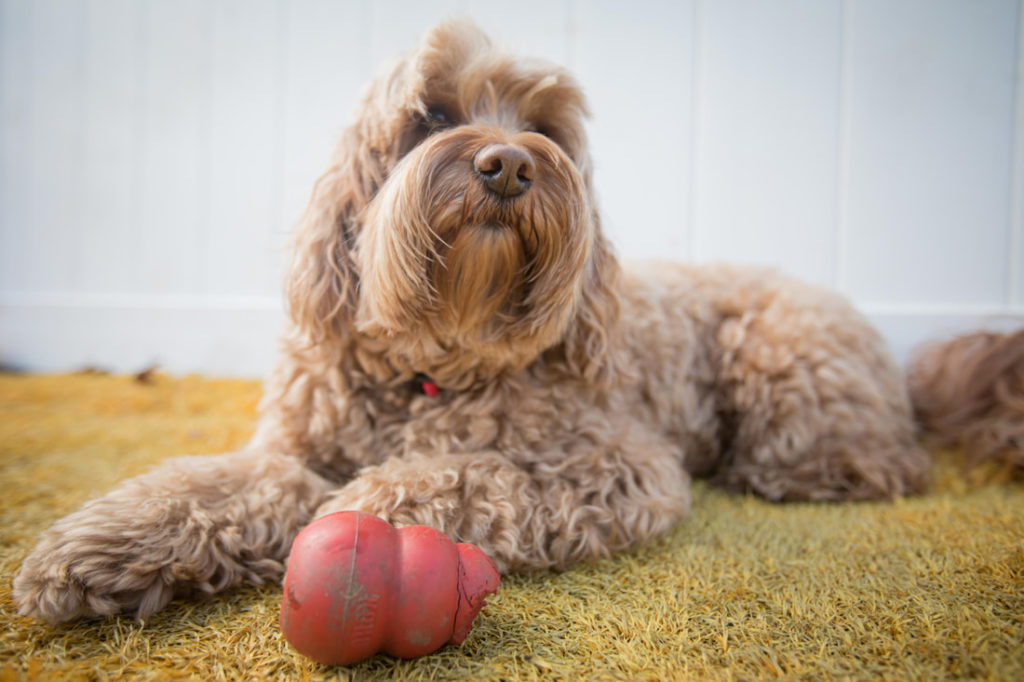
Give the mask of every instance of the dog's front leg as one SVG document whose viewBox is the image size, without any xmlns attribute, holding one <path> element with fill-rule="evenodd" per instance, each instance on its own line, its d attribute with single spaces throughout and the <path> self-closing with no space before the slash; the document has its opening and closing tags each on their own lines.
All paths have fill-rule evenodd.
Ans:
<svg viewBox="0 0 1024 682">
<path fill-rule="evenodd" d="M 315 514 L 316 518 L 338 511 L 360 511 L 376 515 L 396 525 L 426 525 L 439 529 L 457 541 L 476 543 L 494 559 L 504 572 L 503 559 L 520 550 L 524 512 L 537 504 L 538 498 L 535 487 L 527 474 L 495 452 L 476 455 L 446 455 L 430 456 L 415 454 L 391 458 L 378 466 L 363 468 L 357 477 L 332 493 Z"/>
<path fill-rule="evenodd" d="M 330 485 L 295 458 L 250 450 L 223 455 L 187 457 L 171 460 L 150 472 L 129 480 L 54 524 L 24 561 L 13 583 L 13 595 L 21 613 L 56 623 L 80 617 L 132 612 L 142 619 L 163 607 L 175 596 L 193 593 L 214 593 L 247 580 L 258 583 L 280 577 L 292 540 L 323 499 Z"/>
<path fill-rule="evenodd" d="M 493 558 L 501 572 L 567 567 L 578 560 L 611 554 L 663 532 L 683 516 L 689 505 L 688 479 L 672 447 L 661 440 L 633 432 L 617 442 L 601 443 L 586 440 L 522 466 L 497 453 L 394 457 L 379 466 L 363 469 L 356 478 L 332 493 L 316 513 L 318 517 L 335 511 L 354 510 L 372 513 L 398 525 L 424 524 L 441 530 L 455 540 L 478 545 Z"/>
</svg>

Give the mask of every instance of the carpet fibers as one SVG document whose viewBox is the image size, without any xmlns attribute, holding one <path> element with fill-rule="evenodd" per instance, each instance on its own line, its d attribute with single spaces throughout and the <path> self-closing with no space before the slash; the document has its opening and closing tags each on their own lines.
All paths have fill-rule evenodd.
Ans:
<svg viewBox="0 0 1024 682">
<path fill-rule="evenodd" d="M 141 625 L 126 617 L 54 628 L 17 616 L 9 593 L 13 573 L 41 530 L 91 497 L 175 454 L 224 452 L 247 441 L 260 392 L 257 382 L 154 375 L 131 377 L 86 373 L 57 376 L 0 375 L 0 681 L 24 679 L 421 679 L 918 679 L 1024 679 L 1024 487 L 996 468 L 963 473 L 952 455 L 938 454 L 932 491 L 924 496 L 881 503 L 846 505 L 773 505 L 754 498 L 724 494 L 702 482 L 695 483 L 693 514 L 666 537 L 632 552 L 567 571 L 506 578 L 464 644 L 409 662 L 378 656 L 346 669 L 314 665 L 291 651 L 277 628 L 280 586 L 245 587 L 198 602 L 176 602 Z"/>
</svg>

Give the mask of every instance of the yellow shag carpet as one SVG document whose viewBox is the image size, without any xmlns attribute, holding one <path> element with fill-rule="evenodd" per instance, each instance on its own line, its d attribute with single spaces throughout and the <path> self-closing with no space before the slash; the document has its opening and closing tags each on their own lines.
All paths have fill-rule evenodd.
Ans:
<svg viewBox="0 0 1024 682">
<path fill-rule="evenodd" d="M 126 617 L 54 628 L 17 616 L 10 595 L 11 576 L 41 530 L 88 499 L 171 455 L 225 451 L 244 443 L 250 434 L 260 389 L 256 382 L 153 375 L 130 377 L 89 373 L 59 376 L 0 376 L 0 679 L 246 679 L 771 679 L 1024 679 L 1024 487 L 993 468 L 964 475 L 951 455 L 938 456 L 932 493 L 889 503 L 842 505 L 775 505 L 750 497 L 730 496 L 698 481 L 691 516 L 666 537 L 639 550 L 565 572 L 507 578 L 479 617 L 466 643 L 417 660 L 404 661 L 378 656 L 351 668 L 330 668 L 308 662 L 290 650 L 277 629 L 280 586 L 247 587 L 200 602 L 176 602 L 141 625 Z"/>
</svg>

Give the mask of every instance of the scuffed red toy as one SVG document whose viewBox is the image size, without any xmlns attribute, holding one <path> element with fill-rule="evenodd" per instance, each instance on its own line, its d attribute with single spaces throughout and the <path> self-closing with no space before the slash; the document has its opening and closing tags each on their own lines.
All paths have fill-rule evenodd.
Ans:
<svg viewBox="0 0 1024 682">
<path fill-rule="evenodd" d="M 431 653 L 447 643 L 458 644 L 465 639 L 487 596 L 495 592 L 501 582 L 493 561 L 477 546 L 453 542 L 440 531 L 423 525 L 396 529 L 375 515 L 347 511 L 331 514 L 314 521 L 300 533 L 293 544 L 284 585 L 280 623 L 285 638 L 298 652 L 321 663 L 346 665 L 382 652 L 407 659 Z"/>
</svg>

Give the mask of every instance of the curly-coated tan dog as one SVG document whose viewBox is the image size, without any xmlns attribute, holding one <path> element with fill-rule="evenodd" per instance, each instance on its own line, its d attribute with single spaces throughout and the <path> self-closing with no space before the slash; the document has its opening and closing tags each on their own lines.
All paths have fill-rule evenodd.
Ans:
<svg viewBox="0 0 1024 682">
<path fill-rule="evenodd" d="M 177 459 L 122 485 L 55 524 L 21 566 L 13 591 L 22 613 L 57 622 L 84 616 L 132 612 L 143 618 L 180 594 L 217 592 L 243 581 L 279 579 L 293 538 L 310 519 L 336 510 L 361 509 L 399 524 L 425 523 L 486 550 L 503 572 L 558 567 L 631 547 L 668 529 L 688 511 L 690 475 L 708 476 L 729 489 L 754 491 L 772 500 L 863 500 L 914 492 L 925 486 L 930 458 L 918 447 L 905 383 L 879 335 L 841 297 L 765 270 L 661 265 L 621 268 L 602 232 L 584 130 L 585 100 L 575 80 L 559 67 L 507 56 L 471 25 L 449 22 L 430 32 L 417 51 L 372 84 L 330 167 L 318 182 L 300 228 L 287 284 L 289 320 L 280 361 L 267 382 L 262 418 L 252 443 L 239 453 Z"/>
<path fill-rule="evenodd" d="M 1024 479 L 1024 329 L 1009 333 L 975 332 L 942 342 L 924 345 L 918 350 L 909 367 L 908 383 L 917 419 L 937 445 L 957 448 L 963 452 L 967 463 L 972 465 L 991 460 L 1005 464 L 1017 478 Z"/>
</svg>

